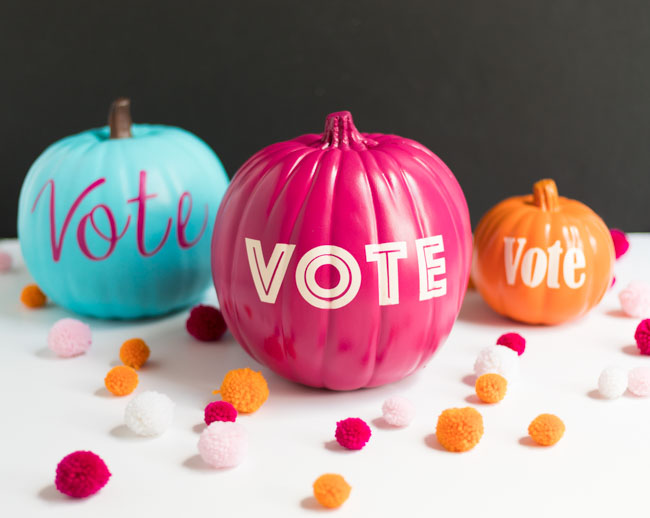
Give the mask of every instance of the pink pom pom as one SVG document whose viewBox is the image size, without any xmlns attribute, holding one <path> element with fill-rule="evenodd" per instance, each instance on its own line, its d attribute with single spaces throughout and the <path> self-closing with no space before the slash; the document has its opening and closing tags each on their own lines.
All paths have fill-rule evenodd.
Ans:
<svg viewBox="0 0 650 518">
<path fill-rule="evenodd" d="M 613 276 L 612 279 L 609 289 L 613 288 L 616 283 L 616 276 Z"/>
<path fill-rule="evenodd" d="M 111 475 L 104 461 L 97 455 L 89 451 L 76 451 L 63 458 L 59 463 L 56 469 L 56 474 L 55 483 L 57 490 L 64 494 L 74 498 L 84 498 L 94 494 L 106 485 Z"/>
<path fill-rule="evenodd" d="M 9 271 L 12 267 L 13 261 L 12 256 L 6 252 L 0 250 L 0 272 L 5 272 Z"/>
<path fill-rule="evenodd" d="M 635 395 L 643 397 L 650 395 L 650 367 L 642 366 L 631 370 L 628 375 L 628 390 Z"/>
<path fill-rule="evenodd" d="M 210 403 L 205 407 L 204 414 L 204 420 L 207 426 L 216 421 L 227 422 L 235 422 L 238 414 L 237 411 L 231 403 L 224 401 L 215 401 Z"/>
<path fill-rule="evenodd" d="M 629 247 L 629 242 L 625 233 L 618 229 L 612 228 L 610 232 L 614 245 L 616 259 L 617 259 L 624 255 L 628 251 Z"/>
<path fill-rule="evenodd" d="M 526 340 L 520 335 L 517 333 L 511 332 L 501 335 L 497 340 L 497 345 L 501 345 L 509 348 L 516 352 L 520 357 L 525 351 Z"/>
<path fill-rule="evenodd" d="M 213 467 L 219 469 L 233 467 L 239 465 L 244 459 L 246 455 L 248 447 L 248 439 L 246 429 L 239 423 L 217 421 L 210 424 L 201 434 L 198 444 L 198 449 L 200 454 L 204 461 Z"/>
<path fill-rule="evenodd" d="M 650 319 L 643 319 L 638 325 L 636 329 L 634 337 L 638 348 L 641 354 L 646 355 L 650 355 Z"/>
<path fill-rule="evenodd" d="M 56 354 L 61 357 L 70 357 L 79 355 L 84 353 L 90 348 L 91 342 L 91 331 L 89 326 L 78 320 L 70 318 L 65 318 L 56 322 L 49 331 L 47 340 L 49 348 Z"/>
<path fill-rule="evenodd" d="M 193 308 L 187 321 L 186 326 L 188 333 L 198 340 L 203 341 L 214 341 L 220 339 L 227 329 L 226 324 L 219 310 L 212 306 L 199 304 Z"/>
<path fill-rule="evenodd" d="M 392 426 L 401 427 L 408 426 L 415 416 L 415 407 L 411 401 L 403 397 L 397 396 L 393 396 L 385 400 L 382 406 L 382 414 L 385 421 Z"/>
<path fill-rule="evenodd" d="M 341 421 L 337 422 L 335 436 L 338 443 L 345 448 L 353 450 L 359 450 L 363 448 L 371 437 L 371 431 L 368 425 L 361 418 L 348 418 Z"/>
<path fill-rule="evenodd" d="M 643 282 L 632 282 L 623 290 L 619 294 L 619 299 L 623 312 L 628 316 L 636 318 L 641 318 L 650 317 L 650 285 Z"/>
</svg>

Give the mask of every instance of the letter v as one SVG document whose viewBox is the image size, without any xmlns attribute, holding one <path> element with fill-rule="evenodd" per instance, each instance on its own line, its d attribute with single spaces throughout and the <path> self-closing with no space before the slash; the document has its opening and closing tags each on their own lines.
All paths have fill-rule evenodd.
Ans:
<svg viewBox="0 0 650 518">
<path fill-rule="evenodd" d="M 517 239 L 518 248 L 515 256 L 513 260 L 513 249 L 515 238 L 511 237 L 504 237 L 504 256 L 507 285 L 514 285 L 517 269 L 518 269 L 524 247 L 527 241 L 526 237 Z"/>
<path fill-rule="evenodd" d="M 270 303 L 275 303 L 280 287 L 285 276 L 289 261 L 294 251 L 296 245 L 279 243 L 276 244 L 268 263 L 269 264 L 265 264 L 260 240 L 245 238 L 246 249 L 251 273 L 260 301 Z"/>
</svg>

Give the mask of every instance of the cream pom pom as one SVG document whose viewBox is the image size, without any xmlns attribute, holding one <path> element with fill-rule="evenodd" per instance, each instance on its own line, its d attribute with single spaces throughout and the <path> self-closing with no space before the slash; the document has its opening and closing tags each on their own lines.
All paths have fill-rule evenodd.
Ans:
<svg viewBox="0 0 650 518">
<path fill-rule="evenodd" d="M 125 410 L 125 425 L 132 431 L 138 435 L 145 436 L 155 436 L 160 435 L 166 431 L 170 426 L 173 420 L 174 404 L 169 397 L 161 393 L 154 391 L 147 391 L 140 394 L 130 401 Z"/>
<path fill-rule="evenodd" d="M 404 427 L 409 425 L 415 416 L 415 406 L 411 401 L 403 397 L 397 396 L 392 396 L 385 400 L 382 406 L 382 414 L 385 421 L 392 426 L 400 427 Z"/>
<path fill-rule="evenodd" d="M 615 367 L 608 367 L 601 372 L 598 381 L 598 388 L 599 392 L 604 398 L 613 399 L 620 397 L 626 391 L 628 383 L 628 374 L 625 370 Z"/>
<path fill-rule="evenodd" d="M 248 435 L 246 430 L 243 425 L 235 422 L 228 422 L 216 421 L 212 423 L 202 432 L 198 442 L 198 450 L 203 460 L 208 464 L 217 469 L 233 467 L 239 465 L 245 458 L 248 448 Z"/>
<path fill-rule="evenodd" d="M 497 345 L 493 345 L 485 348 L 480 351 L 476 359 L 474 366 L 475 375 L 479 376 L 489 373 L 496 373 L 502 375 L 509 383 L 517 379 L 519 370 L 518 356 L 517 352 L 507 347 Z"/>
</svg>

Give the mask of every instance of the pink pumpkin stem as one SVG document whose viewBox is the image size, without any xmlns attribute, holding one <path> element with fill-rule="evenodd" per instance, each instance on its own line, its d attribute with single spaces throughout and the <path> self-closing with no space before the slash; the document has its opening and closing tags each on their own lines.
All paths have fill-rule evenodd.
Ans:
<svg viewBox="0 0 650 518">
<path fill-rule="evenodd" d="M 334 148 L 353 149 L 357 151 L 362 151 L 367 149 L 367 144 L 374 144 L 374 141 L 364 138 L 355 126 L 350 111 L 340 111 L 329 114 L 326 118 L 324 133 L 322 139 L 323 149 Z"/>
</svg>

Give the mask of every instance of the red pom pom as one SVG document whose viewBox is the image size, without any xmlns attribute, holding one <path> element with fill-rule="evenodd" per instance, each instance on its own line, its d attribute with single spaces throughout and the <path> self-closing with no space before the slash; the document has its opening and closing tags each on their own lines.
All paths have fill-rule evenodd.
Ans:
<svg viewBox="0 0 650 518">
<path fill-rule="evenodd" d="M 624 255 L 628 251 L 629 247 L 629 242 L 625 233 L 618 229 L 611 229 L 610 232 L 614 245 L 616 259 L 617 259 Z"/>
<path fill-rule="evenodd" d="M 238 414 L 236 409 L 231 403 L 224 401 L 215 401 L 210 403 L 205 407 L 204 414 L 204 420 L 207 426 L 216 421 L 224 421 L 235 422 Z"/>
<path fill-rule="evenodd" d="M 509 348 L 515 351 L 520 356 L 524 353 L 525 349 L 526 341 L 522 336 L 517 333 L 511 332 L 512 333 L 507 333 L 500 336 L 497 341 L 497 345 L 501 345 Z"/>
<path fill-rule="evenodd" d="M 634 336 L 639 350 L 641 354 L 646 355 L 650 355 L 650 319 L 643 319 L 639 324 L 636 329 Z"/>
<path fill-rule="evenodd" d="M 335 436 L 338 443 L 345 448 L 353 450 L 359 450 L 363 448 L 370 438 L 371 434 L 371 431 L 368 425 L 361 418 L 347 418 L 347 419 L 337 422 Z"/>
<path fill-rule="evenodd" d="M 55 486 L 62 493 L 74 498 L 85 498 L 95 493 L 105 486 L 111 474 L 103 460 L 95 454 L 89 451 L 76 451 L 63 458 L 59 463 L 56 470 Z"/>
<path fill-rule="evenodd" d="M 189 317 L 186 323 L 188 333 L 198 340 L 203 341 L 214 341 L 220 339 L 227 329 L 226 324 L 219 310 L 213 306 L 203 305 L 199 304 L 192 309 Z"/>
</svg>

